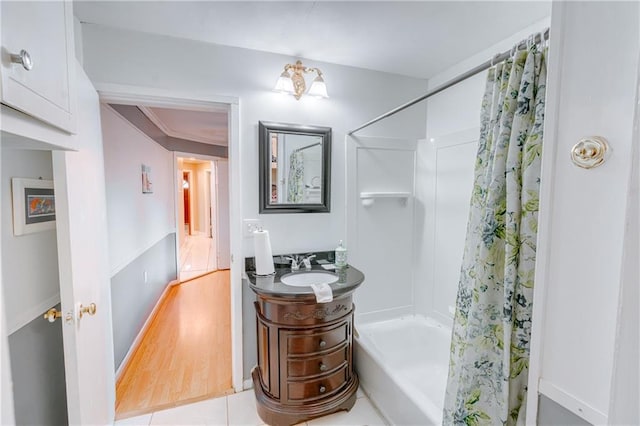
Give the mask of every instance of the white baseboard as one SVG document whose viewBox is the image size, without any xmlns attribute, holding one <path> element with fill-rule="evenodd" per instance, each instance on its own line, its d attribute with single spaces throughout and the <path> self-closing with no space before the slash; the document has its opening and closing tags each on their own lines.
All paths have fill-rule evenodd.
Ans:
<svg viewBox="0 0 640 426">
<path fill-rule="evenodd" d="M 539 393 L 547 397 L 578 416 L 595 425 L 604 424 L 608 424 L 608 418 L 607 414 L 592 406 L 553 384 L 543 379 L 539 379 Z"/>
<path fill-rule="evenodd" d="M 120 379 L 122 374 L 125 370 L 131 360 L 131 358 L 138 348 L 141 343 L 144 336 L 156 315 L 159 308 L 166 297 L 169 289 L 180 282 L 177 279 L 169 283 L 164 289 L 162 293 L 149 316 L 147 318 L 141 329 L 134 340 L 124 358 L 118 367 L 115 373 L 116 382 Z"/>
<path fill-rule="evenodd" d="M 248 379 L 243 381 L 243 390 L 253 389 L 253 381 L 250 379 Z"/>
</svg>

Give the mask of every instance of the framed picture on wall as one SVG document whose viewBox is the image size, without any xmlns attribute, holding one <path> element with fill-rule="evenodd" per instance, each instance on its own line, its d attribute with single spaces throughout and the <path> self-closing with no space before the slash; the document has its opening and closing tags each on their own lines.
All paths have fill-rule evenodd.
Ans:
<svg viewBox="0 0 640 426">
<path fill-rule="evenodd" d="M 142 164 L 141 168 L 142 170 L 142 193 L 153 193 L 153 190 L 151 178 L 151 170 L 150 166 L 149 166 Z"/>
<path fill-rule="evenodd" d="M 55 229 L 56 217 L 56 211 L 53 181 L 51 180 L 20 178 L 12 178 L 13 229 L 16 236 Z"/>
</svg>

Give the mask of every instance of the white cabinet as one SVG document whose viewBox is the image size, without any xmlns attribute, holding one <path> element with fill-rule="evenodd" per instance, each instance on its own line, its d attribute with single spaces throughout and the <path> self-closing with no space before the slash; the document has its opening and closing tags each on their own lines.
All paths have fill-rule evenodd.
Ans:
<svg viewBox="0 0 640 426">
<path fill-rule="evenodd" d="M 75 133 L 76 124 L 74 115 L 76 102 L 75 79 L 75 64 L 72 3 L 68 1 L 1 1 L 0 5 L 1 11 L 1 42 L 0 95 L 2 103 L 70 133 Z M 16 62 L 21 51 L 25 51 L 32 64 L 23 64 Z"/>
</svg>

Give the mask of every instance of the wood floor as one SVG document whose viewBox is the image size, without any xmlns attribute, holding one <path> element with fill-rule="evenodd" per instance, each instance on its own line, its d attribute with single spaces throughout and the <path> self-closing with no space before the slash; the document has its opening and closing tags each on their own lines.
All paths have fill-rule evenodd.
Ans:
<svg viewBox="0 0 640 426">
<path fill-rule="evenodd" d="M 211 397 L 232 393 L 230 290 L 229 270 L 223 270 L 171 287 L 142 341 L 116 386 L 116 418 L 121 419 Z"/>
</svg>

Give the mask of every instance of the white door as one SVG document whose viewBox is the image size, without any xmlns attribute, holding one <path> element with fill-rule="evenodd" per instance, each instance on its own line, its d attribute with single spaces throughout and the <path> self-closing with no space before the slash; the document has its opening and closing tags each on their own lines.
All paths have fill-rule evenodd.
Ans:
<svg viewBox="0 0 640 426">
<path fill-rule="evenodd" d="M 634 113 L 638 106 L 638 89 L 640 33 L 640 3 L 634 2 L 553 2 L 545 120 L 539 220 L 527 410 L 527 424 L 533 424 L 551 411 L 545 401 L 551 400 L 592 424 L 638 424 L 638 316 L 632 326 L 629 321 L 639 301 L 629 302 L 626 292 L 638 287 L 637 277 L 625 274 L 625 256 L 631 256 L 634 266 L 639 262 L 633 253 L 633 238 L 637 238 L 637 223 L 631 222 L 633 210 L 627 210 L 638 190 L 631 182 L 634 151 L 637 147 L 638 122 L 634 122 Z M 572 162 L 570 154 L 575 143 L 592 136 L 602 136 L 610 142 L 610 154 L 601 166 L 591 169 L 580 168 Z M 538 392 L 546 397 L 538 409 Z M 615 79 L 601 78 L 615 73 Z M 616 395 L 616 386 L 625 392 Z M 633 336 L 631 340 L 620 339 L 624 336 Z M 598 27 L 597 34 L 588 29 Z"/>
<path fill-rule="evenodd" d="M 98 95 L 79 64 L 76 68 L 78 89 L 78 115 L 77 144 L 80 148 L 78 152 L 53 151 L 54 182 L 56 198 L 60 293 L 63 315 L 63 334 L 66 382 L 69 423 L 73 425 L 98 425 L 111 424 L 114 418 L 115 392 L 109 269 L 108 263 L 106 201 L 103 152 Z M 97 309 L 94 315 L 85 314 L 80 318 L 80 304 L 86 307 L 95 302 Z"/>
<path fill-rule="evenodd" d="M 207 192 L 206 197 L 208 201 L 206 205 L 209 223 L 208 236 L 211 237 L 210 247 L 211 253 L 211 258 L 207 268 L 208 271 L 215 271 L 218 269 L 217 240 L 218 206 L 217 208 L 216 169 L 216 161 L 210 161 L 209 164 L 210 169 L 207 173 L 207 177 L 206 181 L 207 187 Z"/>
<path fill-rule="evenodd" d="M 209 184 L 210 214 L 211 237 L 215 240 L 217 237 L 218 209 L 217 192 L 217 170 L 216 161 L 210 161 L 210 168 L 211 172 L 209 174 Z"/>
<path fill-rule="evenodd" d="M 205 220 L 205 235 L 211 238 L 213 235 L 213 205 L 212 178 L 212 173 L 211 169 L 204 172 L 205 180 L 204 178 L 205 190 L 204 214 Z"/>
<path fill-rule="evenodd" d="M 216 160 L 216 194 L 217 220 L 216 227 L 217 269 L 230 269 L 230 217 L 229 210 L 230 206 L 229 197 L 229 169 L 227 160 Z"/>
</svg>

